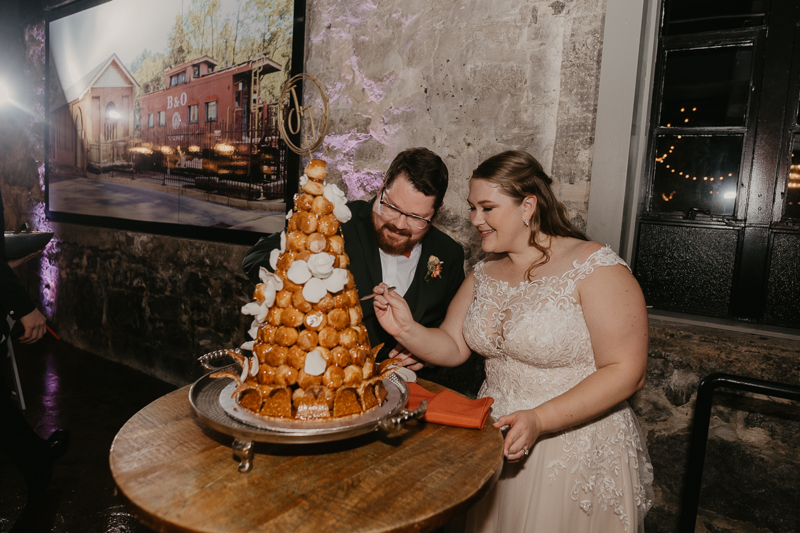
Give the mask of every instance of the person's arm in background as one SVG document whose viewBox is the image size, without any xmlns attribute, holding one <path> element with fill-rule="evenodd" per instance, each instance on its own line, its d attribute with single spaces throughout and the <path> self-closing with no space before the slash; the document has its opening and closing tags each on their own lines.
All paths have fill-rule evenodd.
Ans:
<svg viewBox="0 0 800 533">
<path fill-rule="evenodd" d="M 5 320 L 5 316 L 9 315 L 12 319 L 20 321 L 24 329 L 20 342 L 27 344 L 39 340 L 44 334 L 46 330 L 46 321 L 44 316 L 36 309 L 35 305 L 28 296 L 24 288 L 8 263 L 5 252 L 5 243 L 4 238 L 0 243 L 0 310 L 3 315 L 0 319 Z M 4 212 L 2 202 L 2 197 L 0 193 L 0 220 L 4 231 Z"/>
<path fill-rule="evenodd" d="M 263 237 L 246 253 L 242 263 L 242 267 L 245 273 L 252 282 L 256 284 L 260 283 L 259 274 L 259 268 L 262 266 L 271 271 L 273 271 L 269 264 L 270 254 L 272 250 L 280 247 L 280 231 Z"/>
</svg>

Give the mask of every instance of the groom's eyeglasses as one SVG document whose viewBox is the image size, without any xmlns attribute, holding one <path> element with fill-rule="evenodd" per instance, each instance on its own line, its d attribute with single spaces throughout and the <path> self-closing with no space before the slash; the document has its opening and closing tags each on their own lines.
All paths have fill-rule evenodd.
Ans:
<svg viewBox="0 0 800 533">
<path fill-rule="evenodd" d="M 417 215 L 406 213 L 395 206 L 385 201 L 385 188 L 381 194 L 377 211 L 387 219 L 394 220 L 398 218 L 402 215 L 406 217 L 406 220 L 409 227 L 419 230 L 424 229 L 431 223 L 431 220 L 426 219 Z"/>
</svg>

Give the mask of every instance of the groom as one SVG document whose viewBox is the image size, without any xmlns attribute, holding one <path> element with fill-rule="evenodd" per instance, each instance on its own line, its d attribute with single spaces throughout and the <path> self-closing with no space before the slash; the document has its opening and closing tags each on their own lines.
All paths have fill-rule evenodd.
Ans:
<svg viewBox="0 0 800 533">
<path fill-rule="evenodd" d="M 407 300 L 416 321 L 427 327 L 438 327 L 445 318 L 448 306 L 464 279 L 464 251 L 460 244 L 430 224 L 442 205 L 448 182 L 448 170 L 440 156 L 425 148 L 414 148 L 398 153 L 386 173 L 383 184 L 373 201 L 352 201 L 347 204 L 354 216 L 342 226 L 346 252 L 350 260 L 349 269 L 353 276 L 360 296 L 368 296 L 381 281 L 395 287 L 397 292 Z M 364 320 L 372 346 L 385 343 L 376 360 L 392 357 L 405 350 L 378 323 L 371 300 L 363 303 Z M 262 237 L 243 259 L 243 270 L 254 283 L 259 283 L 258 271 L 261 265 L 269 269 L 269 253 L 279 247 L 280 233 Z M 419 376 L 434 380 L 433 370 L 423 369 Z"/>
</svg>

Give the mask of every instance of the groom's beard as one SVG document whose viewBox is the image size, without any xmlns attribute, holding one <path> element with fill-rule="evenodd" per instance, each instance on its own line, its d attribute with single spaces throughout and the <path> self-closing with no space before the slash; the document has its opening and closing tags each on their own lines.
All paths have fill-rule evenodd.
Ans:
<svg viewBox="0 0 800 533">
<path fill-rule="evenodd" d="M 373 230 L 379 248 L 385 253 L 392 255 L 401 255 L 409 253 L 419 241 L 420 242 L 427 232 L 427 230 L 420 233 L 415 237 L 409 228 L 399 229 L 391 222 L 387 222 L 382 225 L 376 214 L 373 213 Z M 390 235 L 389 231 L 395 233 Z"/>
</svg>

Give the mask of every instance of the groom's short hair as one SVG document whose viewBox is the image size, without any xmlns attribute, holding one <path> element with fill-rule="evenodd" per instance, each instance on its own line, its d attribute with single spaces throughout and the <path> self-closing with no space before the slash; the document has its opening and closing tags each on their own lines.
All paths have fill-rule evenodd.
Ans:
<svg viewBox="0 0 800 533">
<path fill-rule="evenodd" d="M 441 206 L 448 186 L 449 176 L 448 170 L 442 159 L 429 149 L 420 147 L 408 149 L 401 152 L 395 157 L 385 174 L 384 187 L 388 188 L 398 176 L 405 175 L 414 188 L 426 196 L 434 196 L 434 207 L 437 212 Z"/>
</svg>

